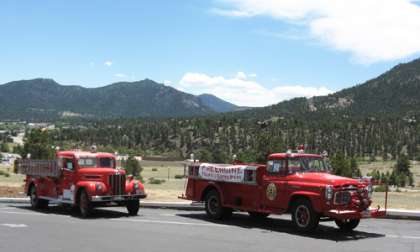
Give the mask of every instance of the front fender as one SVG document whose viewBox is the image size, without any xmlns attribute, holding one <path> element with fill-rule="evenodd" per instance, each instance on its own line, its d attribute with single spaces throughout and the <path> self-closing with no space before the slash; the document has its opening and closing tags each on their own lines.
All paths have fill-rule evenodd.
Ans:
<svg viewBox="0 0 420 252">
<path fill-rule="evenodd" d="M 127 180 L 126 182 L 125 189 L 125 193 L 128 194 L 146 194 L 144 186 L 141 182 L 141 181 L 134 179 L 130 180 Z M 135 186 L 137 183 L 138 187 L 136 190 Z"/>
<path fill-rule="evenodd" d="M 96 183 L 100 183 L 102 182 L 86 181 L 80 181 L 76 184 L 76 188 L 75 193 L 77 193 L 81 190 L 79 189 L 84 189 L 87 193 L 89 197 L 90 197 L 97 194 L 96 189 Z"/>
<path fill-rule="evenodd" d="M 321 195 L 319 193 L 307 191 L 295 191 L 297 192 L 293 192 L 290 196 L 289 203 L 290 206 L 292 202 L 292 201 L 297 198 L 302 197 L 308 198 L 310 200 L 313 207 L 316 212 L 322 212 L 323 210 L 323 204 Z"/>
</svg>

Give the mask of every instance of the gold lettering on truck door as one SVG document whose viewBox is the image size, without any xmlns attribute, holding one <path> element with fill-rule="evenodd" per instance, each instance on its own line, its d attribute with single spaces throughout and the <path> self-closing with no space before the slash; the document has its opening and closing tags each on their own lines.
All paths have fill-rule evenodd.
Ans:
<svg viewBox="0 0 420 252">
<path fill-rule="evenodd" d="M 267 186 L 266 191 L 266 197 L 270 200 L 275 200 L 277 195 L 277 188 L 275 184 L 273 183 L 271 183 Z"/>
</svg>

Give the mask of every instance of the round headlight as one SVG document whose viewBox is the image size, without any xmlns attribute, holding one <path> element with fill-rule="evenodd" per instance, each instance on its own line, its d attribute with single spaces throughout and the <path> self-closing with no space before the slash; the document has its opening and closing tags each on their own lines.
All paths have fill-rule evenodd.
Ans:
<svg viewBox="0 0 420 252">
<path fill-rule="evenodd" d="M 103 187 L 102 184 L 98 183 L 96 183 L 96 191 L 102 191 Z"/>
<path fill-rule="evenodd" d="M 331 200 L 333 197 L 333 186 L 331 185 L 327 185 L 325 189 L 325 197 L 327 200 Z"/>
</svg>

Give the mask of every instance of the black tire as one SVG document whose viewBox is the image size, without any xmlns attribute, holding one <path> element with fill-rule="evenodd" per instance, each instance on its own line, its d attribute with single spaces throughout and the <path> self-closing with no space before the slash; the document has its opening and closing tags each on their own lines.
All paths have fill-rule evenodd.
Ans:
<svg viewBox="0 0 420 252">
<path fill-rule="evenodd" d="M 132 200 L 128 201 L 126 205 L 128 213 L 131 216 L 136 216 L 138 213 L 140 206 L 140 201 L 138 200 Z"/>
<path fill-rule="evenodd" d="M 80 213 L 83 218 L 85 218 L 89 217 L 92 211 L 92 203 L 91 203 L 87 193 L 85 190 L 82 190 L 79 195 L 79 199 L 78 201 Z"/>
<path fill-rule="evenodd" d="M 350 232 L 354 230 L 359 224 L 360 223 L 360 219 L 347 219 L 345 220 L 335 220 L 336 225 L 340 228 L 341 231 L 346 232 Z"/>
<path fill-rule="evenodd" d="M 29 191 L 30 200 L 31 206 L 33 209 L 40 209 L 47 208 L 49 203 L 49 201 L 48 200 L 40 199 L 37 194 L 35 185 L 32 185 Z"/>
<path fill-rule="evenodd" d="M 248 212 L 248 214 L 249 214 L 251 218 L 258 219 L 263 219 L 267 218 L 270 214 L 269 213 L 253 212 Z"/>
<path fill-rule="evenodd" d="M 231 217 L 232 215 L 233 210 L 231 208 L 227 208 L 222 206 L 221 198 L 219 194 L 216 190 L 211 190 L 206 194 L 205 201 L 205 210 L 207 214 L 208 217 L 215 220 L 225 219 Z"/>
<path fill-rule="evenodd" d="M 292 220 L 294 225 L 297 230 L 303 232 L 307 232 L 315 230 L 318 226 L 320 217 L 318 213 L 315 212 L 310 201 L 310 200 L 303 198 L 296 200 L 293 205 L 292 214 Z"/>
</svg>

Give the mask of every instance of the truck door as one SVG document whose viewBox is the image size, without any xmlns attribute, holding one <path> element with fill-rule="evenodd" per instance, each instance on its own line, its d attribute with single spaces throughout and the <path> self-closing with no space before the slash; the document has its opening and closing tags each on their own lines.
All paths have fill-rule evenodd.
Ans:
<svg viewBox="0 0 420 252">
<path fill-rule="evenodd" d="M 61 157 L 63 167 L 62 172 L 62 181 L 61 185 L 62 189 L 62 199 L 65 201 L 74 201 L 74 189 L 75 169 L 75 159 L 72 157 L 63 157 L 62 159 Z"/>
<path fill-rule="evenodd" d="M 266 167 L 267 171 L 263 178 L 262 202 L 265 208 L 268 208 L 277 211 L 281 212 L 287 209 L 288 205 L 287 200 L 287 183 L 288 185 L 287 177 L 287 173 L 286 160 L 269 160 Z"/>
</svg>

